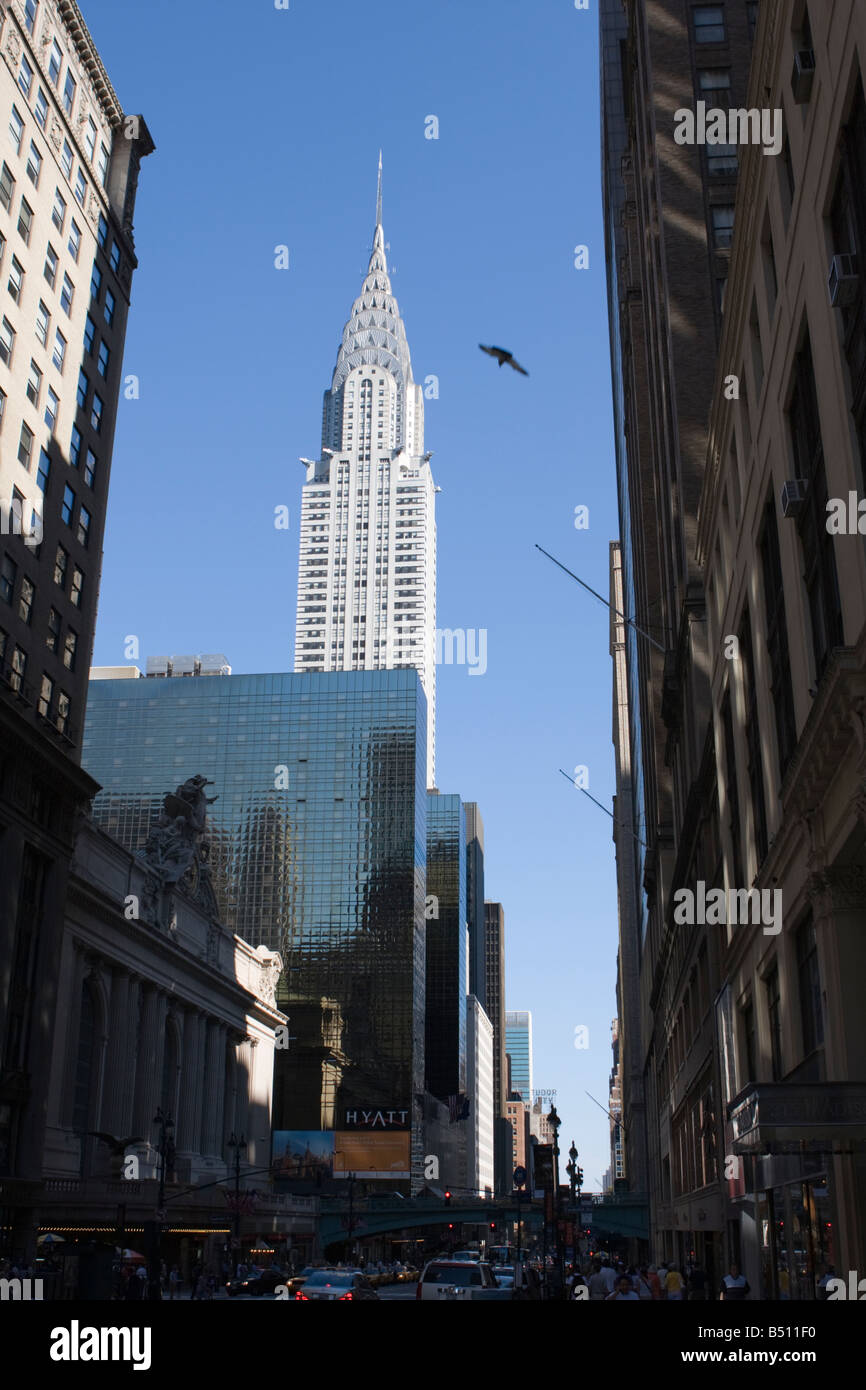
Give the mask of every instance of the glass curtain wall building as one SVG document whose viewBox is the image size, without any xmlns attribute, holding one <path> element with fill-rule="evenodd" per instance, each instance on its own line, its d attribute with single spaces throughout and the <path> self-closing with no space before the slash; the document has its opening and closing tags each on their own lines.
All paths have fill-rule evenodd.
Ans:
<svg viewBox="0 0 866 1390">
<path fill-rule="evenodd" d="M 466 998 L 468 990 L 468 942 L 466 904 L 466 832 L 464 808 L 459 795 L 430 793 L 427 797 L 427 895 L 435 897 L 437 916 L 427 920 L 426 957 L 426 1059 L 427 1089 L 443 1102 L 466 1092 Z"/>
<path fill-rule="evenodd" d="M 532 1020 L 531 1013 L 526 1011 L 505 1011 L 506 1051 L 511 1060 L 511 1094 L 519 1094 L 526 1105 L 532 1105 Z"/>
<path fill-rule="evenodd" d="M 424 1080 L 426 783 L 426 699 L 415 670 L 253 675 L 92 681 L 84 740 L 84 764 L 103 787 L 93 806 L 98 825 L 130 849 L 141 849 L 166 793 L 197 772 L 213 780 L 207 825 L 212 873 L 222 919 L 241 937 L 279 951 L 284 963 L 277 1002 L 290 1017 L 288 1049 L 277 1054 L 274 1105 L 274 1129 L 316 1131 L 341 1129 L 347 1112 L 377 1108 L 406 1111 L 406 1129 Z M 412 1150 L 420 1163 L 420 1131 Z"/>
</svg>

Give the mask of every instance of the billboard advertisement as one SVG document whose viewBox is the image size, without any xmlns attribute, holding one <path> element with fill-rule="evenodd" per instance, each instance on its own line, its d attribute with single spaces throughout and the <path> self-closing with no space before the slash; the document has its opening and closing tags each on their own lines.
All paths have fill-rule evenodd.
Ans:
<svg viewBox="0 0 866 1390">
<path fill-rule="evenodd" d="M 334 1176 L 339 1177 L 351 1172 L 360 1179 L 408 1179 L 410 1175 L 410 1133 L 397 1131 L 387 1132 L 340 1131 L 336 1133 L 336 1144 L 334 1154 Z"/>
<path fill-rule="evenodd" d="M 316 1180 L 318 1176 L 332 1178 L 334 1169 L 335 1135 L 333 1131 L 273 1131 L 272 1170 L 275 1179 Z"/>
</svg>

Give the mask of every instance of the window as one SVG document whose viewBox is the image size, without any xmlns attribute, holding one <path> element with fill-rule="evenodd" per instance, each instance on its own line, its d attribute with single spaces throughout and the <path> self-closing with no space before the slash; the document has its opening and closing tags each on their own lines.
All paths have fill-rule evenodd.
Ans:
<svg viewBox="0 0 866 1390">
<path fill-rule="evenodd" d="M 7 212 L 11 211 L 11 206 L 12 198 L 14 193 L 15 181 L 9 168 L 4 161 L 0 175 L 0 202 Z"/>
<path fill-rule="evenodd" d="M 100 181 L 103 187 L 107 187 L 107 182 L 110 158 L 110 152 L 107 146 L 101 142 L 98 166 L 98 172 Z"/>
<path fill-rule="evenodd" d="M 70 448 L 70 463 L 77 468 L 79 467 L 82 445 L 82 436 L 78 427 L 74 425 L 72 429 Z"/>
<path fill-rule="evenodd" d="M 61 295 L 61 307 L 68 317 L 71 313 L 75 287 L 67 274 L 64 274 Z"/>
<path fill-rule="evenodd" d="M 758 0 L 747 0 L 746 7 L 749 30 L 749 36 L 751 40 L 754 40 L 758 19 L 759 5 Z"/>
<path fill-rule="evenodd" d="M 775 712 L 776 736 L 780 775 L 783 779 L 797 740 L 789 653 L 784 588 L 775 505 L 771 495 L 766 505 L 763 531 L 760 544 L 767 632 L 766 636 L 770 667 L 770 688 Z"/>
<path fill-rule="evenodd" d="M 725 42 L 726 37 L 723 8 L 720 4 L 715 6 L 701 6 L 694 8 L 692 12 L 695 42 L 701 44 Z"/>
<path fill-rule="evenodd" d="M 24 241 L 25 245 L 29 245 L 32 228 L 33 218 L 33 212 L 28 203 L 22 198 L 20 207 L 18 225 L 18 231 Z"/>
<path fill-rule="evenodd" d="M 85 548 L 88 546 L 91 521 L 91 514 L 82 504 L 79 509 L 79 515 L 77 533 L 78 542 Z"/>
<path fill-rule="evenodd" d="M 120 250 L 118 242 L 114 241 L 111 248 L 109 259 L 112 270 L 116 273 L 118 272 L 120 264 Z"/>
<path fill-rule="evenodd" d="M 32 450 L 34 438 L 33 432 L 25 422 L 22 422 L 21 430 L 19 439 L 18 456 L 18 461 L 29 471 L 32 458 Z"/>
<path fill-rule="evenodd" d="M 113 326 L 114 317 L 116 305 L 116 299 L 114 294 L 111 289 L 107 287 L 105 296 L 104 315 L 105 322 L 109 327 Z"/>
<path fill-rule="evenodd" d="M 81 169 L 79 169 L 77 174 L 74 192 L 75 197 L 80 206 L 84 208 L 88 187 L 88 183 Z"/>
<path fill-rule="evenodd" d="M 24 133 L 24 121 L 16 107 L 13 104 L 9 127 L 12 143 L 14 147 L 16 155 L 20 155 L 21 146 Z"/>
<path fill-rule="evenodd" d="M 52 213 L 52 222 L 61 234 L 63 231 L 67 207 L 65 200 L 58 187 L 55 192 L 55 198 Z"/>
<path fill-rule="evenodd" d="M 44 718 L 48 717 L 51 702 L 53 694 L 53 682 L 46 672 L 42 674 L 40 694 L 37 704 L 38 713 Z"/>
<path fill-rule="evenodd" d="M 92 163 L 94 158 L 97 135 L 97 127 L 92 117 L 89 116 L 85 136 L 85 142 L 89 161 Z"/>
<path fill-rule="evenodd" d="M 69 555 L 62 545 L 58 545 L 55 559 L 54 578 L 54 582 L 63 589 L 65 589 Z"/>
<path fill-rule="evenodd" d="M 102 273 L 98 266 L 94 263 L 91 281 L 91 298 L 96 301 L 98 299 L 102 283 Z"/>
<path fill-rule="evenodd" d="M 37 4 L 36 0 L 25 0 L 25 24 L 29 33 L 33 35 L 37 10 Z"/>
<path fill-rule="evenodd" d="M 64 336 L 58 327 L 55 332 L 55 345 L 52 360 L 54 365 L 58 371 L 62 373 L 65 360 L 65 356 L 67 344 Z"/>
<path fill-rule="evenodd" d="M 742 1083 L 757 1082 L 757 1042 L 754 1003 L 750 999 L 741 1012 L 742 1059 L 744 1074 Z"/>
<path fill-rule="evenodd" d="M 59 612 L 51 606 L 49 611 L 46 636 L 46 644 L 49 650 L 56 653 L 58 650 L 62 621 Z"/>
<path fill-rule="evenodd" d="M 58 85 L 62 62 L 62 51 L 56 38 L 52 45 L 49 63 L 49 78 L 56 88 Z"/>
<path fill-rule="evenodd" d="M 820 976 L 815 928 L 811 914 L 797 931 L 798 980 L 804 1058 L 824 1043 L 824 1028 Z"/>
<path fill-rule="evenodd" d="M 70 709 L 71 705 L 70 698 L 64 691 L 58 693 L 56 727 L 59 733 L 65 733 L 69 722 Z"/>
<path fill-rule="evenodd" d="M 110 349 L 104 340 L 101 340 L 98 355 L 98 370 L 103 379 L 107 378 L 110 359 Z"/>
<path fill-rule="evenodd" d="M 85 350 L 88 355 L 92 355 L 93 351 L 96 332 L 96 323 L 88 313 L 85 326 L 84 337 L 84 342 Z"/>
<path fill-rule="evenodd" d="M 36 325 L 36 335 L 43 346 L 47 346 L 47 339 L 50 326 L 50 313 L 44 302 L 40 300 L 37 312 Z"/>
<path fill-rule="evenodd" d="M 91 425 L 95 433 L 101 433 L 103 412 L 104 408 L 103 402 L 99 395 L 94 392 L 91 411 Z"/>
<path fill-rule="evenodd" d="M 4 417 L 6 402 L 6 393 L 0 388 L 0 425 L 2 425 L 2 421 Z"/>
<path fill-rule="evenodd" d="M 45 494 L 47 489 L 51 463 L 50 457 L 44 447 L 40 449 L 40 456 L 37 471 L 37 484 L 41 491 Z"/>
<path fill-rule="evenodd" d="M 20 299 L 24 276 L 24 270 L 17 258 L 13 256 L 8 283 L 8 291 L 13 300 L 16 304 L 20 304 Z"/>
<path fill-rule="evenodd" d="M 40 86 L 34 109 L 34 113 L 41 129 L 45 132 L 49 107 L 47 97 L 43 89 Z"/>
<path fill-rule="evenodd" d="M 736 174 L 738 170 L 738 146 L 728 144 L 719 144 L 706 146 L 708 171 L 711 175 Z"/>
<path fill-rule="evenodd" d="M 23 682 L 26 671 L 27 661 L 27 655 L 22 649 L 16 646 L 13 651 L 9 681 L 10 688 L 15 691 L 19 691 Z"/>
<path fill-rule="evenodd" d="M 18 610 L 19 618 L 26 626 L 30 624 L 35 593 L 35 586 L 27 576 L 22 576 L 20 589 Z"/>
<path fill-rule="evenodd" d="M 28 399 L 34 407 L 38 408 L 41 389 L 42 377 L 42 372 L 36 363 L 31 359 L 30 369 L 27 382 L 26 393 Z"/>
<path fill-rule="evenodd" d="M 108 222 L 104 214 L 100 213 L 98 224 L 98 242 L 101 248 L 105 249 L 109 229 Z"/>
<path fill-rule="evenodd" d="M 843 643 L 843 624 L 833 539 L 826 526 L 828 497 L 819 411 L 810 343 L 808 335 L 794 365 L 794 389 L 788 411 L 795 464 L 794 476 L 808 481 L 806 500 L 797 522 L 803 561 L 803 578 L 808 600 L 816 676 L 820 681 L 833 648 Z"/>
<path fill-rule="evenodd" d="M 731 246 L 734 215 L 734 204 L 715 204 L 711 209 L 714 246 L 718 249 Z"/>
<path fill-rule="evenodd" d="M 93 488 L 95 484 L 95 474 L 98 461 L 97 457 L 91 448 L 88 447 L 84 467 L 84 478 L 85 482 L 89 487 Z"/>
<path fill-rule="evenodd" d="M 31 141 L 29 154 L 26 169 L 27 175 L 37 189 L 41 172 L 42 160 L 42 156 L 34 142 Z"/>
<path fill-rule="evenodd" d="M 61 166 L 66 177 L 71 180 L 72 169 L 73 165 L 73 150 L 68 140 L 64 140 L 61 153 Z"/>
<path fill-rule="evenodd" d="M 781 1004 L 778 966 L 774 966 L 765 979 L 765 984 L 771 1051 L 772 1081 L 781 1081 L 783 1073 L 781 1026 Z"/>
<path fill-rule="evenodd" d="M 84 575 L 83 571 L 79 568 L 75 567 L 73 572 L 72 585 L 70 595 L 70 599 L 74 606 L 81 608 L 83 597 Z"/>
<path fill-rule="evenodd" d="M 66 525 L 71 526 L 76 500 L 74 492 L 67 484 L 64 489 L 63 499 L 61 507 L 61 518 Z"/>
<path fill-rule="evenodd" d="M 22 54 L 18 76 L 18 83 L 19 87 L 25 96 L 29 98 L 33 79 L 33 70 L 26 56 Z"/>
<path fill-rule="evenodd" d="M 53 388 L 48 386 L 46 404 L 44 415 L 44 421 L 52 435 L 55 431 L 59 407 L 59 399 Z"/>
<path fill-rule="evenodd" d="M 85 411 L 90 387 L 89 379 L 84 371 L 80 370 L 77 389 L 76 397 L 78 408 Z"/>
<path fill-rule="evenodd" d="M 12 605 L 17 575 L 17 565 L 7 553 L 3 557 L 0 569 L 0 596 L 6 604 Z"/>
<path fill-rule="evenodd" d="M 76 221 L 72 218 L 70 229 L 70 233 L 68 243 L 68 250 L 74 261 L 78 262 L 81 244 L 81 230 Z"/>
<path fill-rule="evenodd" d="M 64 86 L 63 103 L 66 114 L 71 116 L 73 108 L 77 84 L 70 69 L 68 69 Z"/>
<path fill-rule="evenodd" d="M 763 749 L 758 710 L 757 693 L 750 613 L 747 606 L 743 613 L 739 636 L 741 673 L 745 708 L 745 728 L 747 751 L 747 774 L 749 779 L 754 825 L 754 837 L 757 865 L 761 864 L 766 856 L 768 844 L 766 807 L 762 758 Z"/>
<path fill-rule="evenodd" d="M 49 242 L 47 249 L 43 273 L 46 281 L 52 289 L 55 287 L 58 267 L 58 254 Z"/>
<path fill-rule="evenodd" d="M 77 635 L 69 628 L 65 639 L 63 653 L 63 664 L 69 671 L 75 671 L 75 666 L 77 643 Z"/>
<path fill-rule="evenodd" d="M 15 331 L 12 326 L 6 318 L 4 318 L 0 327 L 0 359 L 8 365 L 11 364 L 15 335 Z"/>
</svg>

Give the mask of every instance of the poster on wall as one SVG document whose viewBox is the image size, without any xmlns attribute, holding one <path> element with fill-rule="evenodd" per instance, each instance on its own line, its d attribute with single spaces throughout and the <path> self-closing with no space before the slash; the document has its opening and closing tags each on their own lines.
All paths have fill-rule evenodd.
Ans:
<svg viewBox="0 0 866 1390">
<path fill-rule="evenodd" d="M 336 1143 L 334 1155 L 334 1174 L 337 1178 L 352 1171 L 358 1179 L 408 1179 L 410 1175 L 410 1134 L 406 1132 L 385 1132 L 339 1131 L 336 1135 Z"/>
<path fill-rule="evenodd" d="M 335 1135 L 333 1131 L 273 1131 L 272 1170 L 275 1179 L 315 1181 L 324 1177 L 332 1177 L 334 1169 L 334 1147 Z"/>
</svg>

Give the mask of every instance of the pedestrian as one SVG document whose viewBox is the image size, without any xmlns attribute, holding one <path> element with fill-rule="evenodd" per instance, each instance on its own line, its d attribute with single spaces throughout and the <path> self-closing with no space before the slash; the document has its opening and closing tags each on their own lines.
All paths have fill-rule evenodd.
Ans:
<svg viewBox="0 0 866 1390">
<path fill-rule="evenodd" d="M 664 1283 L 667 1299 L 673 1301 L 682 1301 L 685 1282 L 681 1273 L 673 1264 L 667 1272 Z"/>
<path fill-rule="evenodd" d="M 192 1297 L 203 1301 L 207 1296 L 207 1281 L 204 1273 L 200 1273 L 196 1281 Z"/>
<path fill-rule="evenodd" d="M 627 1274 L 622 1274 L 619 1279 L 613 1292 L 608 1294 L 605 1301 L 639 1301 L 639 1297 L 633 1288 L 631 1280 Z"/>
<path fill-rule="evenodd" d="M 636 1277 L 637 1281 L 635 1285 L 636 1291 L 640 1300 L 652 1300 L 655 1296 L 650 1283 L 646 1266 L 642 1266 Z"/>
<path fill-rule="evenodd" d="M 740 1272 L 736 1262 L 732 1262 L 730 1266 L 730 1273 L 723 1278 L 720 1290 L 719 1299 L 725 1301 L 744 1301 L 750 1292 L 750 1287 L 745 1277 Z"/>
<path fill-rule="evenodd" d="M 174 1263 L 169 1274 L 169 1298 L 172 1302 L 177 1294 L 178 1296 L 180 1291 L 181 1278 L 178 1266 Z"/>
<path fill-rule="evenodd" d="M 647 1273 L 647 1279 L 654 1300 L 662 1300 L 662 1287 L 656 1265 L 649 1265 Z"/>
<path fill-rule="evenodd" d="M 602 1262 L 601 1272 L 605 1285 L 605 1290 L 606 1296 L 614 1292 L 616 1285 L 617 1277 L 610 1261 L 606 1260 Z"/>
<path fill-rule="evenodd" d="M 693 1264 L 690 1270 L 688 1283 L 689 1287 L 688 1297 L 690 1301 L 704 1301 L 706 1298 L 706 1292 L 707 1278 L 706 1274 L 699 1264 Z"/>
<path fill-rule="evenodd" d="M 605 1299 L 610 1291 L 603 1273 L 600 1261 L 594 1260 L 592 1270 L 588 1281 L 589 1295 L 591 1301 L 601 1301 Z"/>
</svg>

